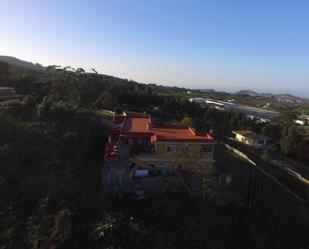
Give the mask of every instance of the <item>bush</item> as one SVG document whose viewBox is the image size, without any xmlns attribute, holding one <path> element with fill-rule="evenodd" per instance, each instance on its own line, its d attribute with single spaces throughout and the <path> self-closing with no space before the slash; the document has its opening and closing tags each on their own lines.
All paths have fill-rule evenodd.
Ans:
<svg viewBox="0 0 309 249">
<path fill-rule="evenodd" d="M 37 102 L 34 97 L 30 96 L 32 95 L 27 95 L 23 100 L 23 104 L 27 107 L 31 108 L 35 108 L 37 104 Z"/>
<path fill-rule="evenodd" d="M 123 113 L 123 109 L 122 108 L 118 106 L 118 108 L 117 106 L 114 110 L 115 114 L 121 115 Z"/>
<path fill-rule="evenodd" d="M 97 100 L 95 101 L 94 106 L 95 108 L 102 109 L 113 109 L 113 107 L 117 105 L 117 99 L 116 101 L 115 97 L 111 96 L 111 94 L 107 92 L 103 92 Z"/>
<path fill-rule="evenodd" d="M 79 137 L 78 133 L 74 132 L 66 132 L 63 136 L 64 141 L 68 142 L 69 143 L 73 143 L 78 142 L 79 138 Z"/>
<path fill-rule="evenodd" d="M 77 107 L 71 104 L 61 100 L 55 103 L 51 102 L 48 98 L 44 98 L 42 102 L 38 105 L 37 111 L 37 115 L 42 118 L 49 119 L 54 119 L 59 121 L 68 122 L 73 122 L 73 120 L 77 112 Z"/>
<path fill-rule="evenodd" d="M 45 118 L 47 118 L 49 116 L 51 107 L 52 106 L 52 102 L 46 97 L 44 97 L 41 103 L 38 105 L 37 109 L 37 113 L 38 117 Z"/>
<path fill-rule="evenodd" d="M 25 109 L 23 103 L 19 101 L 10 101 L 6 103 L 5 103 L 2 105 L 3 109 L 2 108 L 4 116 L 6 117 L 21 118 L 25 116 Z"/>
<path fill-rule="evenodd" d="M 181 121 L 181 125 L 193 128 L 195 127 L 195 123 L 193 119 L 189 117 L 184 117 Z"/>
<path fill-rule="evenodd" d="M 77 110 L 76 106 L 73 105 L 69 103 L 63 101 L 59 101 L 57 102 L 52 104 L 50 109 L 52 117 L 58 120 L 63 121 L 72 121 L 75 115 Z"/>
</svg>

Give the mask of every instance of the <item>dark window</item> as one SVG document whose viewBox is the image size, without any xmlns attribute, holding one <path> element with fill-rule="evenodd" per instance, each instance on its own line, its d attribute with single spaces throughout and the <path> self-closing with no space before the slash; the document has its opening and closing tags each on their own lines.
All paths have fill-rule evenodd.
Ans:
<svg viewBox="0 0 309 249">
<path fill-rule="evenodd" d="M 181 149 L 181 151 L 185 153 L 185 152 L 189 152 L 190 150 L 190 148 L 186 145 L 187 146 L 182 146 Z"/>
<path fill-rule="evenodd" d="M 150 144 L 149 141 L 145 140 L 144 143 L 144 145 L 145 149 L 149 149 L 150 148 Z"/>
<path fill-rule="evenodd" d="M 212 152 L 212 146 L 210 145 L 202 145 L 202 153 L 208 153 Z"/>
<path fill-rule="evenodd" d="M 169 145 L 166 147 L 166 151 L 169 152 L 176 152 L 176 146 L 174 145 Z"/>
</svg>

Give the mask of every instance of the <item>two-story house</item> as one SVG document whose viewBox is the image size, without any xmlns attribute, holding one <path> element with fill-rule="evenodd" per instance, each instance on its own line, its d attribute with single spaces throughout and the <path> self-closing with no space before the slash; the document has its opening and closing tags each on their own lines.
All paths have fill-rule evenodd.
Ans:
<svg viewBox="0 0 309 249">
<path fill-rule="evenodd" d="M 189 172 L 197 169 L 206 167 L 210 169 L 212 168 L 214 148 L 214 140 L 209 134 L 199 134 L 189 127 L 177 126 L 157 126 L 149 115 L 139 114 L 126 114 L 114 118 L 114 126 L 113 133 L 111 137 L 107 152 L 107 157 L 116 157 L 122 154 L 130 156 L 142 164 L 154 167 L 167 167 L 181 169 Z"/>
</svg>

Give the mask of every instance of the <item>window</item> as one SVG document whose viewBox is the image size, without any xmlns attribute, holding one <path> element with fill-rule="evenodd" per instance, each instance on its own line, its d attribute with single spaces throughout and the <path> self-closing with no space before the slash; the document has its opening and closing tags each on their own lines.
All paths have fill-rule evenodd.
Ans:
<svg viewBox="0 0 309 249">
<path fill-rule="evenodd" d="M 198 163 L 197 166 L 198 169 L 203 169 L 203 164 L 202 163 Z"/>
<path fill-rule="evenodd" d="M 202 153 L 208 153 L 212 152 L 212 146 L 210 145 L 202 145 Z"/>
<path fill-rule="evenodd" d="M 129 138 L 128 140 L 128 144 L 131 145 L 133 145 L 134 141 L 132 138 Z"/>
<path fill-rule="evenodd" d="M 176 146 L 174 145 L 169 145 L 166 147 L 166 151 L 168 152 L 172 152 L 172 153 L 176 152 Z"/>
<path fill-rule="evenodd" d="M 150 147 L 150 142 L 146 140 L 144 142 L 144 147 L 145 149 L 149 149 Z"/>
<path fill-rule="evenodd" d="M 138 144 L 143 144 L 144 143 L 144 139 L 140 138 L 138 138 L 138 142 L 137 140 Z"/>
<path fill-rule="evenodd" d="M 183 147 L 182 145 L 181 150 L 183 153 L 190 152 L 190 148 L 186 145 L 184 146 Z"/>
</svg>

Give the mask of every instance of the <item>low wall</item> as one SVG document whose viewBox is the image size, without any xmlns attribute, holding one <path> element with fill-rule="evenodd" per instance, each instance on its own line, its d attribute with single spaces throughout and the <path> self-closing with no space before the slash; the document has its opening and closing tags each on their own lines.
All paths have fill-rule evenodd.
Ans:
<svg viewBox="0 0 309 249">
<path fill-rule="evenodd" d="M 246 197 L 249 207 L 253 208 L 264 218 L 267 223 L 269 228 L 276 233 L 286 247 L 284 248 L 306 248 L 309 244 L 309 205 L 305 200 L 301 198 L 271 175 L 261 168 L 259 164 L 250 159 L 246 154 L 227 144 L 224 144 L 226 148 L 232 151 L 249 162 L 252 166 L 250 169 L 250 179 Z"/>
</svg>

